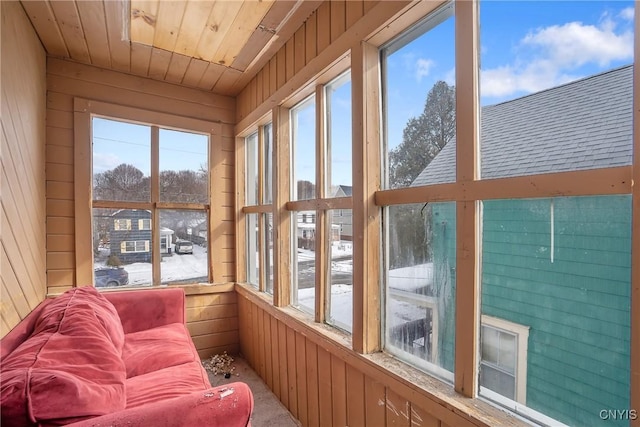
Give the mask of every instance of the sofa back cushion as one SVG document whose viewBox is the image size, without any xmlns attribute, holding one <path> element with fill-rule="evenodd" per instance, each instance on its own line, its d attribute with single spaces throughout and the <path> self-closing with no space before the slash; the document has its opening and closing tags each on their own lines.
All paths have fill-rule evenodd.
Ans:
<svg viewBox="0 0 640 427">
<path fill-rule="evenodd" d="M 101 300 L 102 296 L 95 292 L 78 288 L 62 295 L 45 307 L 36 323 L 33 334 L 2 361 L 0 376 L 1 426 L 36 425 L 59 425 L 124 409 L 126 405 L 125 386 L 126 371 L 121 356 L 122 350 L 118 330 L 111 322 L 117 321 L 108 307 Z"/>
</svg>

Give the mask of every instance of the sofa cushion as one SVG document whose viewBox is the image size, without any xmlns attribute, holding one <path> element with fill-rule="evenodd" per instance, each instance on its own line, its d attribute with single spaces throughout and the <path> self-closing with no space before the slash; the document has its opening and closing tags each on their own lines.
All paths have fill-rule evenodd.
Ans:
<svg viewBox="0 0 640 427">
<path fill-rule="evenodd" d="M 88 294 L 73 292 L 65 297 L 63 303 L 47 305 L 55 305 L 40 318 L 33 334 L 2 361 L 0 385 L 1 419 L 3 426 L 43 424 L 56 425 L 124 409 L 126 404 L 125 389 L 126 372 L 121 356 L 107 331 L 114 329 L 104 325 L 110 315 L 89 302 Z"/>
<path fill-rule="evenodd" d="M 178 397 L 201 390 L 206 390 L 211 387 L 206 372 L 199 361 L 194 361 L 189 363 L 179 365 L 166 368 L 129 378 L 126 381 L 127 397 L 127 409 L 141 406 L 150 403 Z"/>
<path fill-rule="evenodd" d="M 33 335 L 46 331 L 52 331 L 57 329 L 60 321 L 65 314 L 67 307 L 74 306 L 87 305 L 92 308 L 96 316 L 103 328 L 105 333 L 110 339 L 118 351 L 121 353 L 124 345 L 124 333 L 120 318 L 113 304 L 106 299 L 96 288 L 90 286 L 86 286 L 72 289 L 55 298 L 43 309 L 41 314 L 35 324 Z"/>
<path fill-rule="evenodd" d="M 192 341 L 188 330 L 184 324 L 174 323 L 142 331 L 135 332 L 125 335 L 125 344 L 123 350 L 123 356 L 128 378 L 140 375 L 169 367 L 192 362 L 199 361 L 199 356 Z"/>
</svg>

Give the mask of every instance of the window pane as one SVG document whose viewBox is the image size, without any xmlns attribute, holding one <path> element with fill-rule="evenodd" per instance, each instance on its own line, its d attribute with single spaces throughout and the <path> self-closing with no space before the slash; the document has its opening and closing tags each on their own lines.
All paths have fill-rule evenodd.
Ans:
<svg viewBox="0 0 640 427">
<path fill-rule="evenodd" d="M 455 203 L 436 203 L 428 205 L 416 204 L 387 207 L 385 226 L 387 236 L 388 258 L 386 262 L 386 349 L 407 362 L 434 373 L 449 381 L 453 381 L 455 326 Z"/>
<path fill-rule="evenodd" d="M 265 252 L 265 278 L 266 282 L 265 287 L 265 291 L 270 294 L 273 294 L 273 214 L 263 214 L 264 227 L 265 233 L 265 246 L 264 244 Z"/>
<path fill-rule="evenodd" d="M 92 156 L 93 176 L 93 200 L 130 201 L 150 201 L 150 184 L 151 132 L 149 126 L 140 125 L 96 117 L 92 117 L 92 126 L 93 150 Z"/>
<path fill-rule="evenodd" d="M 480 384 L 485 387 L 509 399 L 515 400 L 515 377 L 511 374 L 507 373 L 488 364 L 482 363 L 480 369 Z"/>
<path fill-rule="evenodd" d="M 489 362 L 497 365 L 499 358 L 499 343 L 500 333 L 496 329 L 488 327 L 482 327 L 482 333 L 481 337 L 482 347 L 482 354 L 481 356 L 483 361 Z"/>
<path fill-rule="evenodd" d="M 352 188 L 352 150 L 351 99 L 351 84 L 350 73 L 346 73 L 326 86 L 327 134 L 327 166 L 328 170 L 326 174 L 328 187 L 326 193 L 326 197 L 350 197 Z"/>
<path fill-rule="evenodd" d="M 151 231 L 138 229 L 139 219 L 150 219 L 152 213 L 146 210 L 126 209 L 103 209 L 93 208 L 93 233 L 94 273 L 95 287 L 112 287 L 132 285 L 143 286 L 152 284 L 151 249 Z M 130 227 L 120 227 L 116 228 L 116 224 L 121 225 L 126 223 Z"/>
<path fill-rule="evenodd" d="M 264 181 L 263 204 L 272 204 L 273 170 L 272 166 L 273 160 L 272 124 L 267 124 L 264 128 L 264 156 L 265 154 L 264 163 L 264 176 L 263 183 Z"/>
<path fill-rule="evenodd" d="M 258 214 L 246 214 L 247 234 L 247 282 L 258 288 L 260 274 L 259 276 L 259 252 L 258 245 L 259 239 Z"/>
<path fill-rule="evenodd" d="M 160 200 L 167 202 L 199 203 L 208 204 L 208 137 L 205 135 L 165 129 L 159 129 L 160 195 Z"/>
<path fill-rule="evenodd" d="M 296 184 L 293 193 L 294 200 L 301 200 L 312 199 L 316 197 L 315 187 L 316 177 L 316 148 L 315 139 L 316 135 L 315 120 L 315 97 L 311 97 L 291 110 L 292 130 L 292 142 L 293 157 L 292 171 L 293 177 L 292 182 Z"/>
<path fill-rule="evenodd" d="M 482 178 L 496 178 L 630 165 L 632 158 L 632 115 L 633 9 L 633 1 L 545 2 L 505 2 L 483 1 L 480 6 L 481 30 L 481 174 Z"/>
<path fill-rule="evenodd" d="M 527 363 L 526 402 L 521 402 L 534 411 L 529 416 L 540 413 L 569 425 L 599 425 L 602 421 L 594 408 L 629 408 L 630 348 L 631 198 L 627 195 L 515 200 L 493 200 L 483 202 L 482 227 L 482 314 L 529 327 L 528 352 L 520 354 L 507 349 L 516 347 L 507 333 L 500 334 L 498 369 L 504 372 L 514 371 L 514 356 Z"/>
<path fill-rule="evenodd" d="M 246 168 L 247 172 L 246 181 L 247 188 L 246 201 L 246 205 L 254 205 L 258 204 L 258 176 L 259 170 L 258 163 L 259 159 L 258 154 L 258 134 L 255 133 L 246 138 Z"/>
<path fill-rule="evenodd" d="M 353 292 L 352 286 L 353 280 L 353 249 L 351 234 L 351 228 L 352 210 L 327 210 L 331 232 L 327 233 L 329 238 L 330 274 L 330 293 L 327 310 L 327 323 L 331 324 L 347 331 L 352 332 Z"/>
<path fill-rule="evenodd" d="M 161 283 L 166 284 L 190 283 L 199 282 L 208 282 L 208 259 L 207 250 L 208 228 L 208 220 L 206 212 L 191 210 L 159 210 L 160 228 L 161 272 Z"/>
<path fill-rule="evenodd" d="M 385 188 L 395 188 L 456 181 L 455 152 L 455 48 L 453 4 L 448 4 L 434 13 L 421 24 L 398 39 L 383 50 L 383 107 L 387 162 Z"/>
<path fill-rule="evenodd" d="M 292 303 L 308 313 L 315 313 L 315 238 L 316 232 L 315 211 L 299 212 L 296 214 L 297 220 L 294 226 L 294 260 L 293 293 L 293 299 Z"/>
</svg>

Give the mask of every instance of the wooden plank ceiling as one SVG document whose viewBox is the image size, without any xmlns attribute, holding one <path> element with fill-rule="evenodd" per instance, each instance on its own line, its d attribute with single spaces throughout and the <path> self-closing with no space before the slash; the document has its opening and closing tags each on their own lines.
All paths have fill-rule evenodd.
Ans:
<svg viewBox="0 0 640 427">
<path fill-rule="evenodd" d="M 284 0 L 185 0 L 177 1 L 155 0 L 20 0 L 44 47 L 49 55 L 136 75 L 202 89 L 225 95 L 236 95 L 319 5 L 322 1 Z"/>
</svg>

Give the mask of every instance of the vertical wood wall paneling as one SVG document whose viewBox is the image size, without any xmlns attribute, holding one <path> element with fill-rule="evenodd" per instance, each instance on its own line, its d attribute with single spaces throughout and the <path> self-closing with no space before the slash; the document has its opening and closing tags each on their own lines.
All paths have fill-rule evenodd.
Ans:
<svg viewBox="0 0 640 427">
<path fill-rule="evenodd" d="M 317 355 L 318 367 L 318 389 L 319 411 L 320 426 L 333 426 L 332 391 L 331 358 L 331 354 L 322 347 L 317 347 L 318 351 Z"/>
<path fill-rule="evenodd" d="M 316 9 L 309 17 L 305 23 L 305 63 L 309 63 L 312 59 L 316 57 L 317 53 L 317 24 L 318 12 Z"/>
<path fill-rule="evenodd" d="M 410 416 L 410 405 L 409 401 L 395 393 L 391 388 L 387 387 L 386 390 L 386 425 L 389 427 L 393 426 L 404 427 L 411 427 Z"/>
<path fill-rule="evenodd" d="M 287 366 L 288 374 L 287 372 L 288 386 L 288 408 L 294 417 L 298 419 L 298 400 L 297 381 L 298 372 L 296 372 L 296 364 L 297 360 L 296 355 L 296 334 L 294 330 L 288 327 L 286 329 L 286 338 Z"/>
<path fill-rule="evenodd" d="M 362 426 L 366 425 L 365 412 L 365 391 L 364 374 L 348 363 L 346 366 L 346 382 L 347 412 L 347 421 L 346 425 L 353 426 Z"/>
<path fill-rule="evenodd" d="M 331 44 L 341 35 L 345 32 L 346 28 L 346 4 L 345 0 L 331 0 L 330 3 L 330 13 L 331 19 L 330 34 L 330 38 Z"/>
<path fill-rule="evenodd" d="M 299 419 L 303 426 L 309 425 L 308 418 L 307 382 L 308 368 L 307 364 L 306 349 L 307 342 L 305 337 L 299 334 L 295 334 L 295 367 L 297 374 L 297 382 L 296 387 L 298 407 L 298 411 L 297 418 Z"/>
<path fill-rule="evenodd" d="M 306 397 L 308 427 L 320 427 L 319 420 L 320 416 L 319 411 L 319 376 L 318 353 L 317 345 L 312 341 L 308 339 L 305 339 L 306 368 L 307 375 L 306 386 L 307 384 Z"/>
<path fill-rule="evenodd" d="M 263 311 L 262 330 L 262 334 L 264 337 L 265 344 L 263 348 L 265 361 L 265 382 L 269 388 L 269 389 L 273 390 L 274 389 L 273 385 L 274 381 L 273 374 L 273 361 L 271 345 L 272 340 L 271 335 L 271 322 L 272 318 L 268 313 Z"/>
<path fill-rule="evenodd" d="M 294 33 L 294 72 L 297 73 L 306 65 L 306 27 L 305 29 L 306 24 L 304 24 Z"/>
<path fill-rule="evenodd" d="M 0 179 L 1 184 L 0 243 L 0 274 L 2 294 L 0 336 L 4 336 L 12 328 L 45 298 L 46 292 L 45 266 L 46 262 L 45 247 L 46 243 L 45 220 L 46 211 L 45 158 L 44 144 L 45 140 L 46 88 L 45 52 L 21 4 L 17 2 L 1 2 L 1 39 L 14 41 L 2 44 L 2 61 L 1 78 L 2 82 L 1 153 L 2 175 Z"/>
<path fill-rule="evenodd" d="M 318 55 L 329 46 L 331 42 L 331 26 L 332 22 L 331 9 L 331 1 L 326 1 L 317 9 L 316 42 L 316 51 Z"/>
<path fill-rule="evenodd" d="M 278 327 L 278 320 L 270 316 L 271 318 L 270 326 L 271 328 L 271 336 L 270 334 L 272 369 L 273 370 L 272 377 L 273 386 L 272 390 L 281 402 L 282 400 L 281 396 L 280 375 L 280 364 L 279 349 L 280 347 Z"/>
<path fill-rule="evenodd" d="M 332 408 L 333 426 L 347 426 L 347 406 L 346 383 L 346 371 L 345 362 L 334 354 L 331 354 L 331 383 L 332 393 L 331 391 Z"/>
<path fill-rule="evenodd" d="M 280 400 L 288 409 L 290 408 L 289 401 L 289 384 L 288 371 L 287 348 L 287 343 L 286 326 L 282 321 L 278 320 L 278 354 L 280 382 Z"/>
<path fill-rule="evenodd" d="M 386 396 L 385 389 L 383 384 L 365 375 L 364 382 L 365 416 L 365 425 L 374 425 L 377 423 L 382 427 L 386 426 L 385 407 Z"/>
<path fill-rule="evenodd" d="M 476 343 L 479 335 L 480 307 L 479 247 L 480 243 L 479 201 L 458 201 L 456 205 L 456 261 L 457 267 L 455 300 L 455 317 L 456 321 L 454 382 L 455 390 L 468 397 L 475 397 L 477 393 L 478 364 Z M 478 43 L 478 4 L 474 2 L 462 2 L 455 7 L 456 55 L 456 87 L 457 123 L 456 130 L 457 144 L 456 157 L 457 177 L 458 181 L 473 181 L 479 178 L 479 140 L 478 65 L 476 55 Z"/>
</svg>

